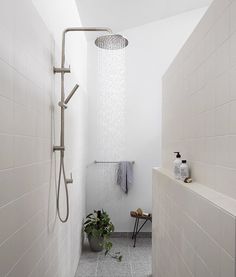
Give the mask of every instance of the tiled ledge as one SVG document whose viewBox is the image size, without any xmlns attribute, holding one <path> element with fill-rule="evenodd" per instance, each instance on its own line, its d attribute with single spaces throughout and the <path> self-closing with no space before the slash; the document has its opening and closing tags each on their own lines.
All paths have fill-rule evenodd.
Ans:
<svg viewBox="0 0 236 277">
<path fill-rule="evenodd" d="M 171 179 L 180 185 L 190 190 L 195 193 L 211 202 L 215 205 L 222 209 L 226 212 L 230 213 L 232 216 L 236 217 L 236 200 L 228 196 L 218 192 L 202 184 L 195 182 L 193 182 L 189 184 L 182 182 L 184 181 L 177 180 L 175 179 L 173 174 L 168 170 L 161 168 L 153 168 L 154 171 L 158 171 L 159 173 L 169 177 Z"/>
<path fill-rule="evenodd" d="M 152 225 L 153 229 L 152 235 L 153 247 L 153 272 L 154 276 L 173 276 L 180 277 L 184 276 L 231 277 L 235 277 L 236 267 L 236 254 L 235 256 L 236 244 L 235 236 L 236 232 L 236 201 L 205 186 L 195 182 L 188 184 L 175 179 L 173 175 L 168 171 L 160 168 L 153 168 L 153 221 Z"/>
</svg>

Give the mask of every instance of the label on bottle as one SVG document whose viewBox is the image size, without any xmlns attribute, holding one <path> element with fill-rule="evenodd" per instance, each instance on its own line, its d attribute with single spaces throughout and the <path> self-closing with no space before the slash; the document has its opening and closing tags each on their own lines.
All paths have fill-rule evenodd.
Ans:
<svg viewBox="0 0 236 277">
<path fill-rule="evenodd" d="M 178 179 L 180 179 L 180 166 L 179 165 L 175 165 L 174 170 L 175 177 Z"/>
<path fill-rule="evenodd" d="M 180 170 L 181 180 L 185 181 L 184 180 L 189 177 L 188 167 L 180 167 Z"/>
</svg>

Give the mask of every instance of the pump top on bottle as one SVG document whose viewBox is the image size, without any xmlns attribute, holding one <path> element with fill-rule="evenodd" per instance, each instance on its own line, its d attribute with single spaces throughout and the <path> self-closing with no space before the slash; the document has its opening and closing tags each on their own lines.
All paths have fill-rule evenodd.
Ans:
<svg viewBox="0 0 236 277">
<path fill-rule="evenodd" d="M 181 158 L 180 152 L 173 152 L 176 154 L 176 158 Z"/>
</svg>

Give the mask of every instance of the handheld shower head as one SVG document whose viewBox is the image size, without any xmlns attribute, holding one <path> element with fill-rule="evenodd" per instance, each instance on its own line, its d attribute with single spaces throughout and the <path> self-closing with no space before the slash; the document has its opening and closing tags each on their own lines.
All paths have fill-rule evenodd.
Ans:
<svg viewBox="0 0 236 277">
<path fill-rule="evenodd" d="M 116 50 L 126 48 L 128 44 L 128 40 L 121 35 L 117 34 L 108 34 L 110 35 L 105 35 L 98 37 L 95 41 L 95 45 L 100 48 L 110 50 Z"/>
</svg>

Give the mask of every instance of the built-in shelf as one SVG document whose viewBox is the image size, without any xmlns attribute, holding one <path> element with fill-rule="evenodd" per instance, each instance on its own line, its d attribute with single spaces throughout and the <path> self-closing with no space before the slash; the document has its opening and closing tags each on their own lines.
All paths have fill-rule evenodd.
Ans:
<svg viewBox="0 0 236 277">
<path fill-rule="evenodd" d="M 218 192 L 200 183 L 194 182 L 188 184 L 183 182 L 184 181 L 177 180 L 175 179 L 173 174 L 168 170 L 161 168 L 153 168 L 153 170 L 157 170 L 158 172 L 167 176 L 174 181 L 180 185 L 188 189 L 202 197 L 208 200 L 217 206 L 221 208 L 232 215 L 236 217 L 236 200 L 228 196 Z"/>
<path fill-rule="evenodd" d="M 195 182 L 188 184 L 175 179 L 173 175 L 170 171 L 160 168 L 153 168 L 153 221 L 152 228 L 153 242 L 152 246 L 153 256 L 153 276 L 174 276 L 178 277 L 187 276 L 202 276 L 235 277 L 236 267 L 236 251 L 236 200 L 233 199 L 210 188 L 205 185 Z"/>
</svg>

